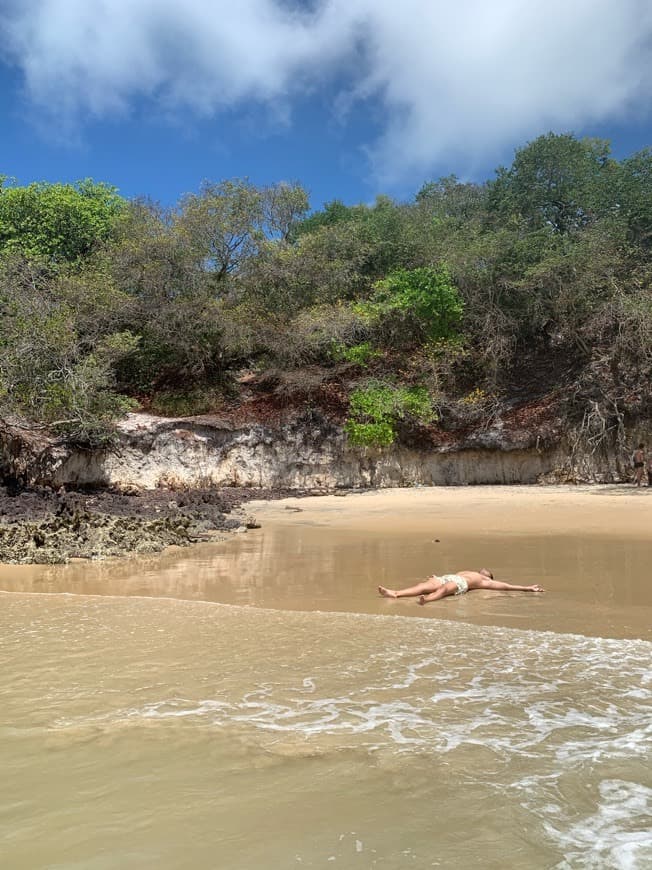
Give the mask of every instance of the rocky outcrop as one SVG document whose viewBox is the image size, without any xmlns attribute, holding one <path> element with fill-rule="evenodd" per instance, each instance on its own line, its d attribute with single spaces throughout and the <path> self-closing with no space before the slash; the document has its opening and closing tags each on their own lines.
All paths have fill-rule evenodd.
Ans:
<svg viewBox="0 0 652 870">
<path fill-rule="evenodd" d="M 242 532 L 259 526 L 254 517 L 245 513 L 242 506 L 254 493 L 240 490 L 195 489 L 189 492 L 171 493 L 161 489 L 123 492 L 107 489 L 97 492 L 53 491 L 49 486 L 13 491 L 0 487 L 0 562 L 37 563 L 43 564 L 65 562 L 72 558 L 100 559 L 128 554 L 145 554 L 158 552 L 171 545 L 183 546 L 204 540 L 223 538 L 223 532 Z"/>
<path fill-rule="evenodd" d="M 509 484 L 579 479 L 606 482 L 622 481 L 625 471 L 621 457 L 604 452 L 571 456 L 561 441 L 544 440 L 535 433 L 505 433 L 499 423 L 459 442 L 425 449 L 396 446 L 380 450 L 351 448 L 339 427 L 323 419 L 290 423 L 276 428 L 254 425 L 239 428 L 216 418 L 168 419 L 133 413 L 119 426 L 119 442 L 112 450 L 96 451 L 73 450 L 51 470 L 51 484 L 79 486 L 95 485 L 133 487 L 145 489 L 227 486 L 314 490 L 421 485 Z"/>
<path fill-rule="evenodd" d="M 70 457 L 70 450 L 61 441 L 51 437 L 44 426 L 28 426 L 24 421 L 2 417 L 0 421 L 0 482 L 19 488 L 35 481 L 52 479 L 53 471 Z"/>
</svg>

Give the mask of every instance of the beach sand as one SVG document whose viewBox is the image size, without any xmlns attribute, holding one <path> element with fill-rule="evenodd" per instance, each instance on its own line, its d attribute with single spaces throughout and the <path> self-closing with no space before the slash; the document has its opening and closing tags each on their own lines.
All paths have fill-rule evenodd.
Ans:
<svg viewBox="0 0 652 870">
<path fill-rule="evenodd" d="M 575 532 L 639 537 L 647 535 L 652 543 L 652 488 L 620 485 L 580 486 L 515 486 L 421 487 L 350 492 L 345 495 L 328 495 L 269 502 L 252 501 L 247 507 L 264 522 L 286 519 L 288 508 L 301 510 L 304 520 L 325 523 L 334 527 L 365 530 L 386 527 L 394 530 L 431 530 L 434 521 L 440 531 L 470 534 L 493 532 L 503 533 Z"/>
<path fill-rule="evenodd" d="M 0 591 L 139 596 L 202 600 L 277 610 L 368 613 L 379 615 L 457 620 L 476 624 L 611 637 L 652 639 L 652 583 L 650 579 L 652 532 L 652 490 L 618 486 L 552 487 L 492 486 L 395 489 L 251 502 L 247 507 L 262 526 L 221 542 L 170 548 L 161 554 L 100 562 L 79 561 L 66 565 L 0 565 Z M 475 591 L 420 607 L 415 599 L 387 600 L 378 596 L 378 585 L 394 588 L 408 587 L 434 573 L 441 574 L 483 567 L 491 569 L 497 578 L 524 585 L 543 584 L 545 595 Z"/>
<path fill-rule="evenodd" d="M 267 533 L 286 537 L 288 528 L 301 529 L 301 537 L 318 534 L 324 544 L 316 559 L 323 559 L 329 552 L 328 540 L 337 548 L 344 542 L 352 565 L 342 559 L 325 570 L 333 595 L 322 594 L 336 610 L 342 605 L 371 612 L 440 617 L 478 623 L 618 637 L 652 637 L 652 584 L 650 577 L 652 534 L 652 489 L 608 485 L 602 486 L 500 486 L 393 489 L 250 504 Z M 488 566 L 497 578 L 524 585 L 541 583 L 547 594 L 476 592 L 419 608 L 413 599 L 394 601 L 377 599 L 371 605 L 371 596 L 378 584 L 394 588 L 407 587 L 433 573 L 440 574 Z M 350 576 L 352 568 L 365 577 L 362 587 L 370 600 L 363 601 Z"/>
</svg>

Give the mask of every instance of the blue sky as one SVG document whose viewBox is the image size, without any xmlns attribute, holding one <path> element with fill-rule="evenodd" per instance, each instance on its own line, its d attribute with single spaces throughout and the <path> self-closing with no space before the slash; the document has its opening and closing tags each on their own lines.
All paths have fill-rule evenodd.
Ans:
<svg viewBox="0 0 652 870">
<path fill-rule="evenodd" d="M 379 192 L 410 199 L 424 181 L 454 172 L 463 179 L 485 180 L 500 163 L 510 163 L 515 148 L 549 130 L 610 138 L 617 158 L 652 144 L 652 5 L 646 0 L 422 0 L 243 0 L 236 5 L 221 0 L 33 0 L 0 0 L 0 171 L 25 184 L 33 180 L 68 181 L 89 177 L 115 184 L 125 196 L 147 195 L 170 205 L 201 182 L 246 175 L 257 183 L 299 180 L 309 189 L 314 208 L 335 197 L 350 203 L 373 200 Z"/>
</svg>

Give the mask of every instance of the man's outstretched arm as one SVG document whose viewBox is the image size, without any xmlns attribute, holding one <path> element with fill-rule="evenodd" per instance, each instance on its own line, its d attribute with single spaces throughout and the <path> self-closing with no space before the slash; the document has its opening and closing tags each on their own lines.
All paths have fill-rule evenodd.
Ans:
<svg viewBox="0 0 652 870">
<path fill-rule="evenodd" d="M 479 587 L 480 588 L 490 589 L 498 591 L 512 591 L 535 592 L 545 592 L 544 588 L 538 584 L 531 585 L 527 586 L 523 585 L 512 584 L 502 581 L 486 579 L 487 580 L 482 581 Z"/>
</svg>

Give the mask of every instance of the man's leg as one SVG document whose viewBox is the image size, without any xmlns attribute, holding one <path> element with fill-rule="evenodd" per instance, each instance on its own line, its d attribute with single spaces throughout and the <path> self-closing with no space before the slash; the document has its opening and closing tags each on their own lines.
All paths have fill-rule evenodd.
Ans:
<svg viewBox="0 0 652 870">
<path fill-rule="evenodd" d="M 428 578 L 429 579 L 413 586 L 399 590 L 394 590 L 381 586 L 378 587 L 379 593 L 385 597 L 392 598 L 414 597 L 420 595 L 432 592 L 438 588 L 440 584 L 435 580 Z"/>
<path fill-rule="evenodd" d="M 457 584 L 451 581 L 440 585 L 436 590 L 428 594 L 422 594 L 419 599 L 419 604 L 423 605 L 430 602 L 435 601 L 447 596 L 454 595 L 458 589 Z"/>
</svg>

